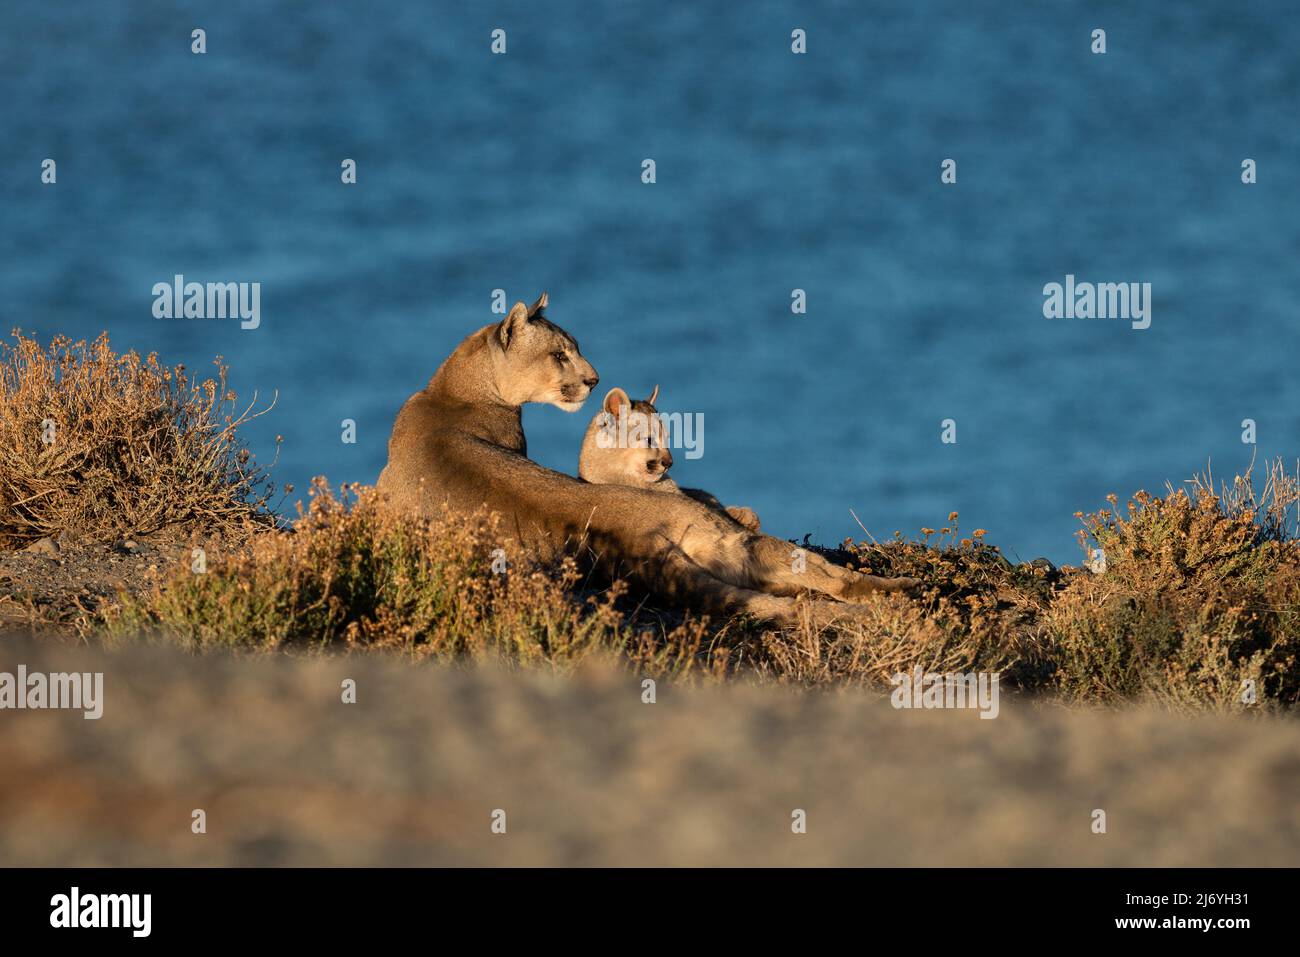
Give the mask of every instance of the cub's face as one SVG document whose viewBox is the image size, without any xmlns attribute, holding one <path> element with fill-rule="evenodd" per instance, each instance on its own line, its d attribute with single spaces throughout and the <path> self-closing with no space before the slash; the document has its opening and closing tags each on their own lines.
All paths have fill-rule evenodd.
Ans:
<svg viewBox="0 0 1300 957">
<path fill-rule="evenodd" d="M 530 402 L 552 404 L 568 412 L 577 412 L 599 380 L 596 370 L 581 354 L 577 341 L 565 331 L 545 318 L 542 312 L 546 304 L 546 293 L 529 309 L 519 302 L 499 327 L 497 334 L 501 350 L 497 371 L 498 386 L 505 398 L 515 404 Z"/>
<path fill-rule="evenodd" d="M 617 484 L 648 488 L 675 485 L 667 475 L 673 464 L 666 429 L 652 402 L 658 392 L 657 386 L 650 400 L 631 401 L 622 389 L 614 388 L 607 394 L 601 410 L 589 425 L 580 457 L 579 477 L 596 484 Z"/>
</svg>

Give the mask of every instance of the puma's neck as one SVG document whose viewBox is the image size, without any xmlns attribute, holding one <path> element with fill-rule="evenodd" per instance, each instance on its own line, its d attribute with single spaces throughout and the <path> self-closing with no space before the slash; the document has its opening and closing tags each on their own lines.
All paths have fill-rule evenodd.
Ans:
<svg viewBox="0 0 1300 957">
<path fill-rule="evenodd" d="M 431 395 L 453 402 L 478 405 L 509 404 L 503 397 L 498 383 L 492 353 L 493 348 L 489 333 L 495 326 L 487 326 L 468 336 L 438 368 L 425 388 Z"/>
<path fill-rule="evenodd" d="M 458 429 L 498 446 L 526 454 L 526 446 L 522 426 L 522 407 L 504 397 L 498 381 L 498 370 L 493 339 L 497 325 L 489 325 L 467 337 L 437 370 L 424 390 Z"/>
</svg>

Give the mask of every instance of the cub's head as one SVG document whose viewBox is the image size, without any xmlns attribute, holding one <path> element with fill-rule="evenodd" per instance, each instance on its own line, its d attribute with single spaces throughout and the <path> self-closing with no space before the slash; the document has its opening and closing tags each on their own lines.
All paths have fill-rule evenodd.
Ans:
<svg viewBox="0 0 1300 957">
<path fill-rule="evenodd" d="M 504 399 L 518 405 L 530 402 L 552 404 L 568 412 L 577 412 L 599 380 L 596 370 L 581 354 L 577 341 L 565 331 L 545 318 L 544 313 L 548 295 L 544 292 L 530 308 L 522 302 L 516 303 L 507 316 L 495 329 L 496 343 L 499 347 L 495 359 L 497 385 Z"/>
<path fill-rule="evenodd" d="M 654 405 L 659 390 L 657 385 L 648 400 L 633 402 L 622 388 L 612 388 L 606 396 L 601 410 L 588 426 L 580 455 L 579 476 L 590 483 L 626 485 L 642 487 L 676 487 L 667 474 L 673 463 L 665 427 Z"/>
</svg>

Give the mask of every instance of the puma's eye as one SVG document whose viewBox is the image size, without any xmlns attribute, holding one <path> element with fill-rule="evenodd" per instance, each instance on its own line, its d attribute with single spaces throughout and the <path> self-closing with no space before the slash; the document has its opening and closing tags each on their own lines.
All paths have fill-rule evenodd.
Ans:
<svg viewBox="0 0 1300 957">
<path fill-rule="evenodd" d="M 562 351 L 558 351 L 551 354 L 558 361 L 563 362 L 567 357 L 566 353 Z"/>
</svg>

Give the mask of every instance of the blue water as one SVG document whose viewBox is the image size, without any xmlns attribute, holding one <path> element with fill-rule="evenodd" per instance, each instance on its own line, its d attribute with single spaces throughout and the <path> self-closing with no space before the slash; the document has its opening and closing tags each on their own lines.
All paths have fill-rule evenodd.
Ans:
<svg viewBox="0 0 1300 957">
<path fill-rule="evenodd" d="M 877 537 L 942 524 L 951 510 L 1014 556 L 1075 560 L 1073 512 L 1213 466 L 1225 476 L 1250 460 L 1240 421 L 1257 420 L 1260 457 L 1300 450 L 1300 386 L 1294 371 L 1300 327 L 1300 20 L 1292 3 L 689 3 L 267 3 L 5 3 L 0 34 L 0 286 L 7 327 L 90 336 L 107 328 L 116 347 L 149 350 L 198 370 L 224 354 L 240 396 L 279 394 L 276 409 L 247 432 L 263 457 L 285 436 L 276 477 L 303 490 L 311 475 L 373 483 L 395 412 L 466 333 L 492 320 L 491 290 L 503 287 L 512 301 L 550 290 L 551 318 L 575 333 L 603 380 L 640 396 L 661 383 L 661 409 L 704 413 L 705 456 L 677 462 L 677 479 L 755 509 L 771 532 L 829 542 L 859 532 L 850 507 Z M 153 319 L 151 286 L 180 273 L 192 280 L 262 282 L 262 327 Z M 1070 273 L 1082 280 L 1153 283 L 1152 325 L 1042 318 L 1042 286 Z M 570 473 L 593 402 L 579 415 L 531 407 L 524 418 L 534 458 Z M 344 157 L 358 160 L 358 185 L 339 183 Z M 40 184 L 43 158 L 57 159 L 58 185 Z M 958 184 L 941 185 L 939 163 L 958 160 Z M 792 28 L 807 30 L 809 53 L 790 53 Z M 1089 52 L 1092 28 L 1107 29 L 1107 54 Z M 490 32 L 507 30 L 507 55 L 490 54 Z M 1244 157 L 1258 161 L 1258 184 L 1240 183 Z M 208 53 L 190 53 L 192 28 L 207 30 Z M 793 288 L 807 290 L 808 314 L 790 313 Z M 357 444 L 340 441 L 342 419 L 358 422 Z M 945 418 L 957 420 L 957 444 L 939 441 Z M 657 161 L 657 183 L 641 183 L 642 159 Z"/>
</svg>

